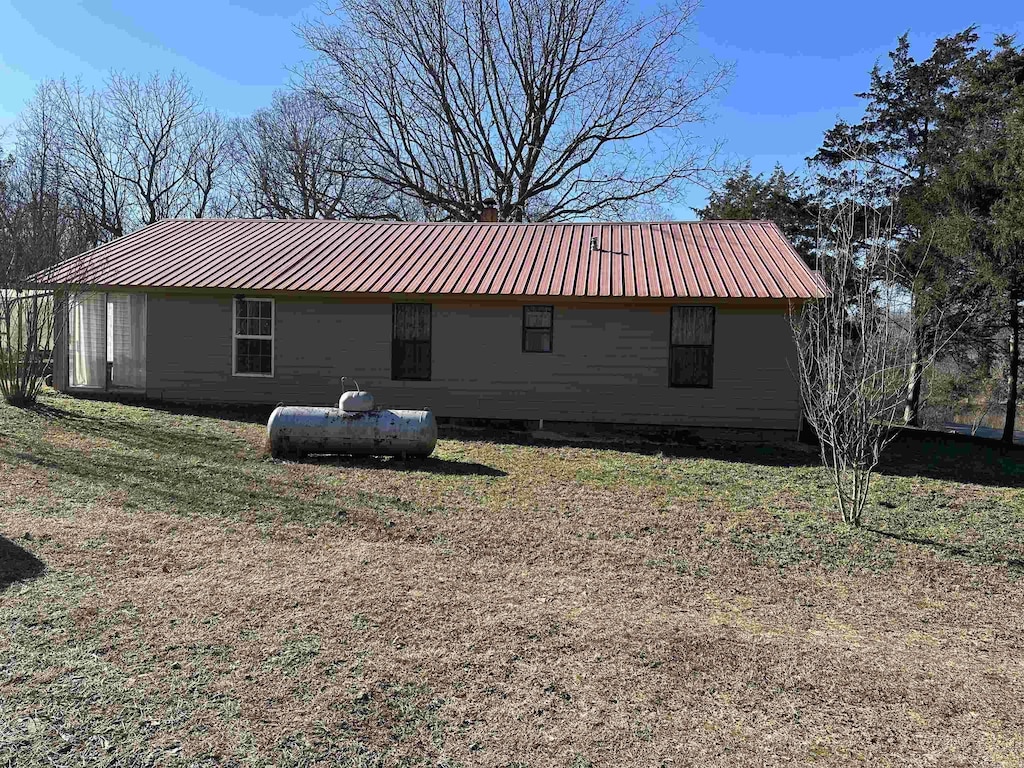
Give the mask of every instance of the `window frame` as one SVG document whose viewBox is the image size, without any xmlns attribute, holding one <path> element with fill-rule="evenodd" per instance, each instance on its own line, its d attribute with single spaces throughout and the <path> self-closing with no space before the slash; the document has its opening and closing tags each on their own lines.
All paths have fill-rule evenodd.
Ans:
<svg viewBox="0 0 1024 768">
<path fill-rule="evenodd" d="M 431 381 L 433 370 L 433 317 L 432 304 L 425 302 L 405 301 L 407 302 L 392 302 L 392 328 L 391 351 L 391 381 Z M 426 376 L 398 376 L 396 370 L 396 343 L 403 343 L 426 344 L 428 348 L 428 362 Z M 398 339 L 396 333 L 396 321 L 399 305 L 404 306 L 408 305 L 422 307 L 426 307 L 427 319 L 427 341 L 419 340 Z"/>
<path fill-rule="evenodd" d="M 232 376 L 248 378 L 274 378 L 276 371 L 276 303 L 274 297 L 233 296 L 232 301 L 231 321 L 232 333 Z M 271 331 L 269 336 L 264 335 L 242 334 L 237 333 L 237 324 L 238 318 L 237 309 L 240 301 L 268 302 L 271 307 Z M 268 340 L 271 342 L 270 373 L 252 372 L 238 372 L 238 346 L 237 341 L 240 339 Z"/>
<path fill-rule="evenodd" d="M 529 305 L 523 305 L 522 314 L 522 327 L 521 352 L 529 354 L 548 354 L 553 353 L 554 345 L 554 336 L 553 332 L 555 315 L 553 305 L 540 305 L 533 304 Z M 547 331 L 549 335 L 549 348 L 545 350 L 531 350 L 527 348 L 527 338 L 529 330 L 540 331 Z M 528 327 L 526 319 L 528 310 L 536 310 L 541 308 L 550 310 L 550 325 L 546 327 L 540 327 L 536 326 Z"/>
<path fill-rule="evenodd" d="M 669 318 L 670 322 L 668 344 L 668 371 L 669 387 L 675 389 L 711 389 L 714 385 L 715 341 L 717 318 L 717 308 L 713 305 L 702 305 L 684 304 L 682 305 L 672 305 L 669 312 Z M 674 344 L 673 324 L 677 309 L 711 309 L 711 339 L 709 344 Z M 710 354 L 710 364 L 707 384 L 698 384 L 676 383 L 673 379 L 673 353 L 677 349 L 708 349 Z"/>
</svg>

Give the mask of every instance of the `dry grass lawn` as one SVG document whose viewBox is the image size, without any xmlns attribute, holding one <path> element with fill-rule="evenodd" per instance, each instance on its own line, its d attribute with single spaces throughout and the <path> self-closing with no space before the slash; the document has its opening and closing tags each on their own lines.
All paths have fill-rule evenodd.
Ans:
<svg viewBox="0 0 1024 768">
<path fill-rule="evenodd" d="M 824 477 L 804 447 L 707 444 L 666 452 L 442 440 L 431 460 L 274 462 L 263 455 L 261 424 L 48 395 L 34 412 L 0 407 L 0 765 L 43 765 L 682 766 L 870 765 L 875 766 L 1024 766 L 1024 470 L 1018 457 L 974 446 L 914 445 L 897 450 L 878 481 L 866 531 L 853 531 L 836 522 Z"/>
</svg>

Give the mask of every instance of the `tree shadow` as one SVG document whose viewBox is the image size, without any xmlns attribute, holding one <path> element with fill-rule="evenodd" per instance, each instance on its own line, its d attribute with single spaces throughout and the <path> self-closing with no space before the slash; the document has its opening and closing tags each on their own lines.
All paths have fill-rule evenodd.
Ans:
<svg viewBox="0 0 1024 768">
<path fill-rule="evenodd" d="M 202 417 L 253 424 L 266 424 L 276 405 L 259 404 L 203 403 L 182 403 L 148 399 L 140 395 L 130 395 L 114 393 L 98 393 L 76 392 L 72 395 L 65 395 L 78 400 L 87 400 L 100 403 L 120 404 L 140 407 L 172 415 Z M 28 408 L 32 411 L 55 418 L 89 418 L 46 403 L 39 402 Z"/>
<path fill-rule="evenodd" d="M 5 537 L 0 536 L 0 592 L 4 591 L 14 583 L 31 580 L 40 576 L 45 570 L 44 563 L 31 553 Z"/>
<path fill-rule="evenodd" d="M 760 438 L 757 432 L 724 429 L 712 430 L 667 427 L 635 430 L 626 425 L 584 425 L 562 432 L 538 433 L 524 426 L 460 426 L 442 421 L 438 428 L 442 438 L 511 445 L 608 450 L 647 456 L 661 455 L 674 458 L 703 458 L 773 467 L 807 467 L 819 464 L 818 450 L 812 444 L 799 442 L 788 434 Z M 904 431 L 887 449 L 877 470 L 880 475 L 927 478 L 964 483 L 1008 487 L 1024 487 L 1024 446 L 1010 447 L 995 441 L 917 429 Z M 69 411 L 54 405 L 41 403 L 30 408 L 44 418 L 56 420 L 83 434 L 105 438 L 125 445 L 162 452 L 189 452 L 205 456 L 232 449 L 225 435 L 182 427 L 172 428 L 148 421 L 108 420 L 101 417 Z M 207 417 L 244 424 L 265 424 L 274 406 L 233 404 L 186 404 L 95 396 L 88 399 L 112 402 L 128 402 L 171 415 Z M 492 467 L 447 465 L 437 458 L 433 470 L 422 464 L 420 470 L 449 474 L 497 476 Z M 406 472 L 415 468 L 381 462 L 376 467 Z M 352 461 L 320 457 L 316 463 L 343 462 L 350 466 Z"/>
<path fill-rule="evenodd" d="M 310 455 L 302 458 L 301 463 L 329 466 L 343 468 L 360 468 L 402 472 L 419 472 L 442 475 L 461 476 L 506 477 L 507 473 L 500 469 L 477 462 L 460 461 L 430 457 L 401 459 L 396 457 L 366 457 L 327 455 Z"/>
<path fill-rule="evenodd" d="M 819 462 L 816 449 L 785 436 L 760 437 L 761 433 L 754 431 L 716 429 L 710 430 L 676 428 L 631 430 L 627 425 L 611 430 L 587 430 L 585 426 L 576 432 L 565 434 L 558 432 L 537 433 L 529 430 L 492 428 L 467 428 L 443 424 L 439 429 L 441 438 L 465 441 L 532 447 L 607 450 L 643 456 L 662 456 L 674 458 L 708 458 L 769 466 L 812 466 Z"/>
<path fill-rule="evenodd" d="M 1024 573 L 1024 559 L 1015 557 L 1003 557 L 991 552 L 948 542 L 940 541 L 906 532 L 899 532 L 865 526 L 864 530 L 886 538 L 927 547 L 950 556 L 962 558 L 976 564 L 989 565 L 1003 565 L 1011 570 Z"/>
<path fill-rule="evenodd" d="M 882 458 L 878 471 L 882 475 L 909 477 L 918 476 L 959 483 L 1019 488 L 1024 487 L 1024 451 L 1019 447 L 1009 446 L 993 441 L 961 440 L 939 433 L 925 433 L 899 437 L 891 444 Z"/>
<path fill-rule="evenodd" d="M 222 432 L 214 432 L 192 429 L 188 425 L 168 426 L 154 420 L 136 421 L 79 413 L 48 404 L 38 404 L 28 409 L 45 420 L 57 422 L 62 429 L 89 437 L 104 439 L 132 448 L 161 452 L 168 451 L 177 453 L 188 452 L 204 456 L 229 449 L 230 436 Z M 176 415 L 196 415 L 183 410 L 170 412 Z M 160 411 L 146 404 L 147 409 Z M 228 418 L 224 420 L 234 421 L 238 419 Z"/>
<path fill-rule="evenodd" d="M 173 415 L 194 416 L 251 424 L 266 424 L 277 405 L 224 404 L 204 403 L 191 404 L 156 401 L 145 401 L 142 405 L 148 408 Z"/>
<path fill-rule="evenodd" d="M 537 435 L 529 432 L 490 430 L 473 431 L 449 430 L 447 435 L 457 439 L 529 446 L 564 447 L 616 451 L 640 455 L 659 455 L 674 458 L 703 458 L 781 468 L 797 468 L 819 466 L 820 460 L 817 446 L 781 436 L 758 439 L 755 433 L 747 433 L 741 430 L 717 430 L 709 437 L 700 430 L 689 432 L 681 430 L 661 436 L 604 435 L 582 436 Z M 888 446 L 877 469 L 879 476 L 918 477 L 969 484 L 1024 488 L 1024 446 L 1009 447 L 994 441 L 957 439 L 961 436 L 935 432 L 916 431 L 902 436 Z"/>
</svg>

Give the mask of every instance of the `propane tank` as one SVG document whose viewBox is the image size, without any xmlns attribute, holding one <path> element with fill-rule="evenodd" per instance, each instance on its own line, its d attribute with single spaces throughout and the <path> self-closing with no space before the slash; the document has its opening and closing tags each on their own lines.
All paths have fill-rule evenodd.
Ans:
<svg viewBox="0 0 1024 768">
<path fill-rule="evenodd" d="M 437 426 L 432 412 L 425 410 L 398 410 L 380 409 L 362 412 L 350 412 L 328 407 L 292 406 L 279 406 L 272 412 L 267 426 L 272 456 L 277 457 L 299 457 L 309 454 L 333 454 L 391 456 L 429 456 L 437 443 Z"/>
</svg>

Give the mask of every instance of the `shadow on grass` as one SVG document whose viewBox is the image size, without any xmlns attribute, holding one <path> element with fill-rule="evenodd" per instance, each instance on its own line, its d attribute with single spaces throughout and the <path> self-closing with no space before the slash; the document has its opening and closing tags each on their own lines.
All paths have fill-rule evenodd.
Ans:
<svg viewBox="0 0 1024 768">
<path fill-rule="evenodd" d="M 878 474 L 909 477 L 921 476 L 940 480 L 971 484 L 1019 488 L 1024 487 L 1024 451 L 1007 447 L 997 443 L 983 444 L 945 440 L 939 435 L 932 438 L 899 439 L 891 444 L 883 456 L 878 470 Z"/>
<path fill-rule="evenodd" d="M 561 435 L 557 433 L 537 434 L 525 431 L 492 429 L 467 429 L 445 426 L 440 428 L 442 439 L 544 448 L 570 448 L 594 450 L 608 450 L 642 456 L 663 456 L 675 458 L 709 458 L 770 466 L 812 466 L 818 463 L 817 450 L 792 440 L 745 438 L 742 431 L 736 430 L 736 440 L 728 437 L 706 438 L 696 433 L 679 430 L 675 436 L 662 437 L 624 431 L 616 434 L 601 433 L 573 435 Z"/>
<path fill-rule="evenodd" d="M 221 431 L 203 431 L 190 424 L 168 425 L 153 419 L 130 420 L 114 415 L 110 417 L 74 412 L 50 405 L 37 404 L 28 410 L 46 420 L 55 422 L 61 429 L 88 437 L 105 439 L 128 448 L 180 454 L 184 453 L 205 456 L 227 450 L 232 437 Z M 156 410 L 146 405 L 147 410 Z M 192 415 L 183 413 L 173 415 Z"/>
<path fill-rule="evenodd" d="M 1004 557 L 992 552 L 948 542 L 941 541 L 904 532 L 899 532 L 865 526 L 864 530 L 885 538 L 926 547 L 948 555 L 964 559 L 976 564 L 1003 565 L 1014 571 L 1024 573 L 1024 559 L 1012 557 Z"/>
<path fill-rule="evenodd" d="M 300 463 L 333 466 L 341 468 L 358 468 L 384 470 L 402 472 L 419 472 L 442 475 L 463 476 L 506 477 L 507 472 L 481 463 L 436 458 L 432 457 L 404 459 L 380 457 L 358 457 L 327 455 L 313 455 L 301 458 Z"/>
<path fill-rule="evenodd" d="M 735 432 L 735 439 L 724 429 L 709 437 L 700 430 L 666 429 L 660 434 L 631 433 L 626 427 L 603 431 L 540 435 L 517 429 L 481 428 L 467 429 L 443 424 L 441 431 L 444 438 L 512 445 L 610 450 L 639 455 L 662 455 L 674 458 L 704 458 L 774 467 L 807 467 L 819 464 L 817 448 L 788 439 L 757 440 L 753 433 Z M 1008 450 L 1000 444 L 981 441 L 959 441 L 939 433 L 915 432 L 892 443 L 887 450 L 877 471 L 881 475 L 909 477 L 920 476 L 939 480 L 1006 487 L 1024 487 L 1024 449 Z M 56 406 L 41 403 L 30 410 L 82 434 L 105 438 L 129 447 L 209 457 L 231 449 L 230 438 L 217 429 L 199 430 L 192 424 L 166 424 L 157 419 L 126 420 L 72 412 Z M 266 406 L 200 404 L 190 405 L 137 400 L 130 403 L 170 416 L 205 417 L 246 424 L 264 424 L 274 407 Z M 432 459 L 433 466 L 378 461 L 363 465 L 399 471 L 433 471 L 439 474 L 501 476 L 491 467 Z M 341 464 L 338 459 L 320 458 L 309 461 Z M 120 402 L 109 397 L 89 398 L 99 402 Z"/>
<path fill-rule="evenodd" d="M 172 415 L 204 417 L 250 424 L 266 424 L 277 405 L 215 404 L 195 404 L 175 403 L 156 401 L 147 401 L 138 404 L 151 409 Z"/>
<path fill-rule="evenodd" d="M 266 424 L 276 405 L 264 405 L 209 403 L 181 403 L 152 400 L 139 396 L 120 395 L 105 393 L 77 393 L 65 396 L 79 400 L 87 400 L 92 402 L 135 406 L 170 415 L 212 418 L 222 420 L 253 424 Z M 28 409 L 53 418 L 76 418 L 82 416 L 60 408 L 39 402 Z"/>
<path fill-rule="evenodd" d="M 279 516 L 287 520 L 308 521 L 333 517 L 344 511 L 344 501 L 330 496 L 313 499 L 303 499 L 304 486 L 298 481 L 286 481 L 273 485 L 263 471 L 264 464 L 253 462 L 228 463 L 214 459 L 182 460 L 182 454 L 167 451 L 143 461 L 130 460 L 120 453 L 63 448 L 53 451 L 46 459 L 30 453 L 15 454 L 22 460 L 62 473 L 66 481 L 63 487 L 64 500 L 86 503 L 113 487 L 125 494 L 124 502 L 138 508 L 154 508 L 179 514 L 213 515 L 236 519 L 252 513 L 263 519 Z"/>
<path fill-rule="evenodd" d="M 31 553 L 5 537 L 0 536 L 0 593 L 15 583 L 33 579 L 41 575 L 45 569 L 44 563 Z"/>
<path fill-rule="evenodd" d="M 817 447 L 792 440 L 755 440 L 729 437 L 703 438 L 698 433 L 675 439 L 640 440 L 635 438 L 595 437 L 536 437 L 528 433 L 488 432 L 473 433 L 459 432 L 450 435 L 456 439 L 542 447 L 611 450 L 638 455 L 661 455 L 673 458 L 702 458 L 780 468 L 798 468 L 820 466 L 820 459 Z M 939 435 L 932 439 L 917 437 L 892 443 L 887 449 L 877 470 L 878 475 L 902 477 L 924 477 L 937 480 L 1005 487 L 1024 487 L 1024 450 L 1006 450 L 998 444 L 947 442 Z"/>
</svg>

